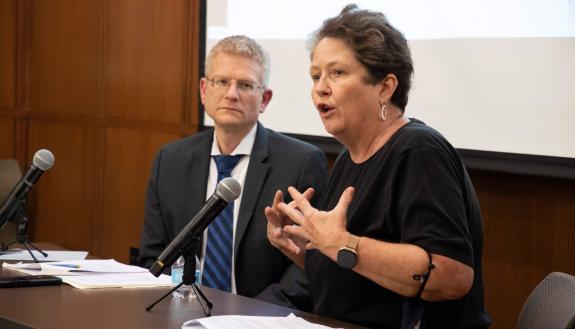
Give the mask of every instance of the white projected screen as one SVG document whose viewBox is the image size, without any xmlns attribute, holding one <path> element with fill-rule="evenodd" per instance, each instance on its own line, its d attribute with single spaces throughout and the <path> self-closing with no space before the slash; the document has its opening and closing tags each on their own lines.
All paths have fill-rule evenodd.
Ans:
<svg viewBox="0 0 575 329">
<path fill-rule="evenodd" d="M 409 0 L 357 1 L 359 8 L 383 11 L 394 26 L 403 32 L 410 43 L 415 69 L 406 116 L 418 118 L 441 132 L 457 148 L 476 150 L 575 158 L 575 30 L 575 0 Z M 274 93 L 271 103 L 259 119 L 265 126 L 281 132 L 320 136 L 328 136 L 310 98 L 309 56 L 306 44 L 308 35 L 319 27 L 324 19 L 337 15 L 349 1 L 329 0 L 294 0 L 280 1 L 258 0 L 207 0 L 206 52 L 221 38 L 236 34 L 244 34 L 257 40 L 269 51 L 272 62 L 270 85 Z M 204 117 L 205 126 L 214 124 L 208 117 Z"/>
</svg>

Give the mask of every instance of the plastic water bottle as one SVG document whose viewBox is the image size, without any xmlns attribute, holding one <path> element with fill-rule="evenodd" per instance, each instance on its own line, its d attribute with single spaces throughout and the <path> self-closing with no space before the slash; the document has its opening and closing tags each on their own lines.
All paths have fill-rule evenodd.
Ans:
<svg viewBox="0 0 575 329">
<path fill-rule="evenodd" d="M 181 283 L 184 271 L 185 260 L 181 255 L 173 264 L 171 268 L 171 283 L 172 287 L 176 286 Z M 177 298 L 181 298 L 185 299 L 190 298 L 197 298 L 191 286 L 189 285 L 183 285 L 175 291 L 174 291 L 172 295 Z M 199 260 L 196 256 L 195 260 L 196 262 L 196 284 L 200 284 L 201 280 L 200 276 L 201 274 Z"/>
</svg>

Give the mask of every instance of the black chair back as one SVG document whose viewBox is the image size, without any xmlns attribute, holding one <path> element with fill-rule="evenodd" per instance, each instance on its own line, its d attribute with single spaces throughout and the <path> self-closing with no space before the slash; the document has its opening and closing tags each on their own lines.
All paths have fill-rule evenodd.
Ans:
<svg viewBox="0 0 575 329">
<path fill-rule="evenodd" d="M 0 207 L 2 206 L 14 187 L 22 177 L 22 172 L 16 159 L 0 159 Z M 8 223 L 2 228 L 0 228 L 0 243 L 7 244 L 14 241 L 16 236 L 16 223 Z"/>
<path fill-rule="evenodd" d="M 517 329 L 575 329 L 575 276 L 559 272 L 553 272 L 544 278 L 531 293 L 524 305 L 518 319 Z"/>
</svg>

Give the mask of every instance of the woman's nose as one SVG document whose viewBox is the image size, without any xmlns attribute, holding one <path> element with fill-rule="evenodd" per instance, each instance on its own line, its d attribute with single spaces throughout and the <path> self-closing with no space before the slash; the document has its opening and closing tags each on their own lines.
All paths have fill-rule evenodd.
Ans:
<svg viewBox="0 0 575 329">
<path fill-rule="evenodd" d="M 320 95 L 328 95 L 330 92 L 330 88 L 328 84 L 327 80 L 325 77 L 321 77 L 314 85 L 314 89 L 316 93 L 317 93 Z"/>
</svg>

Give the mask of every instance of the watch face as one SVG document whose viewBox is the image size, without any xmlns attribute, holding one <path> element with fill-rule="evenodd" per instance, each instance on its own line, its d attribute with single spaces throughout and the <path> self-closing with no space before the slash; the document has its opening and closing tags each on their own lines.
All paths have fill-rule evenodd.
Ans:
<svg viewBox="0 0 575 329">
<path fill-rule="evenodd" d="M 337 264 L 342 267 L 350 269 L 354 267 L 356 263 L 356 259 L 357 255 L 353 252 L 349 250 L 344 249 L 340 249 L 338 253 L 337 260 Z"/>
</svg>

